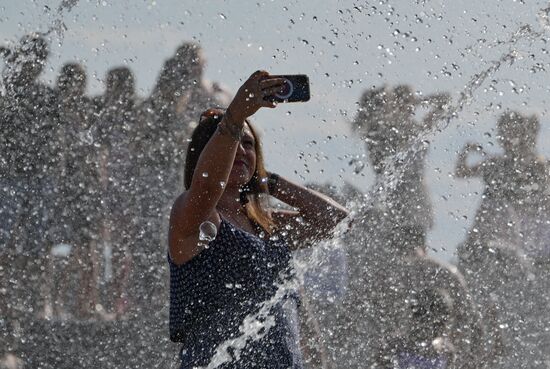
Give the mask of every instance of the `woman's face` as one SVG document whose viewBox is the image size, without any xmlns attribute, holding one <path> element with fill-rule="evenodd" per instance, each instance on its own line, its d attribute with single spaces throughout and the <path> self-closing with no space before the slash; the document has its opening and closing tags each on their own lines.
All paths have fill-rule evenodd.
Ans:
<svg viewBox="0 0 550 369">
<path fill-rule="evenodd" d="M 254 136 L 247 123 L 244 128 L 244 134 L 238 147 L 234 162 L 228 181 L 228 185 L 241 186 L 249 182 L 254 174 L 256 166 L 256 144 Z"/>
</svg>

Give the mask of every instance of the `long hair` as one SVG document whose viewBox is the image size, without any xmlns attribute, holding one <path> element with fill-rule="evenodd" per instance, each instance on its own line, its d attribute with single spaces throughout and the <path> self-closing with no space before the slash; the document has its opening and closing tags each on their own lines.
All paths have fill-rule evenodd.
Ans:
<svg viewBox="0 0 550 369">
<path fill-rule="evenodd" d="M 266 208 L 266 195 L 268 191 L 266 178 L 267 174 L 264 163 L 259 136 L 250 122 L 246 121 L 255 139 L 256 165 L 253 176 L 247 184 L 242 187 L 241 198 L 241 203 L 245 205 L 246 212 L 248 217 L 263 228 L 268 233 L 272 233 L 276 228 L 275 223 Z M 184 186 L 187 191 L 190 187 L 198 160 L 202 151 L 216 131 L 218 125 L 222 120 L 224 115 L 224 111 L 220 109 L 209 109 L 201 114 L 199 123 L 192 133 L 191 140 L 188 147 L 187 152 L 184 169 Z"/>
</svg>

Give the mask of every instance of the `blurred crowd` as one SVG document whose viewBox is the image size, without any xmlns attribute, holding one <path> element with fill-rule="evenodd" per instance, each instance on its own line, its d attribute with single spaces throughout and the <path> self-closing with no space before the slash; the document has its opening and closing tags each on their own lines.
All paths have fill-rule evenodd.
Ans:
<svg viewBox="0 0 550 369">
<path fill-rule="evenodd" d="M 198 44 L 185 43 L 165 62 L 150 96 L 143 98 L 137 95 L 134 75 L 128 67 L 117 67 L 108 71 L 104 79 L 105 89 L 101 96 L 87 96 L 87 76 L 84 66 L 78 63 L 66 63 L 61 69 L 54 86 L 47 86 L 39 80 L 49 54 L 48 44 L 42 36 L 30 34 L 24 37 L 12 48 L 3 48 L 4 65 L 0 103 L 1 146 L 0 169 L 1 176 L 0 239 L 2 286 L 2 316 L 13 321 L 34 318 L 114 319 L 128 314 L 139 300 L 139 309 L 158 309 L 166 275 L 159 270 L 165 263 L 165 237 L 170 204 L 183 188 L 183 162 L 189 136 L 201 111 L 209 107 L 226 104 L 227 95 L 219 86 L 208 83 L 201 78 L 205 62 Z M 154 293 L 138 293 L 143 286 Z"/>
<path fill-rule="evenodd" d="M 356 213 L 352 229 L 342 237 L 340 249 L 333 244 L 324 247 L 329 255 L 343 253 L 345 260 L 336 271 L 330 258 L 309 257 L 309 263 L 321 260 L 311 275 L 328 266 L 328 275 L 339 276 L 330 283 L 331 287 L 310 294 L 323 345 L 315 337 L 310 343 L 319 364 L 332 368 L 348 367 L 393 368 L 547 368 L 550 362 L 550 292 L 550 164 L 536 152 L 536 143 L 541 123 L 537 116 L 509 110 L 501 114 L 496 123 L 493 146 L 501 146 L 501 153 L 487 152 L 479 143 L 469 142 L 458 154 L 454 177 L 458 179 L 479 177 L 484 184 L 481 202 L 465 239 L 456 249 L 457 265 L 443 263 L 428 254 L 427 235 L 433 225 L 432 207 L 425 179 L 426 156 L 430 143 L 426 137 L 452 113 L 452 101 L 446 93 L 419 97 L 409 85 L 374 87 L 364 92 L 351 127 L 365 143 L 368 159 L 375 174 L 375 182 L 370 192 L 344 186 L 342 196 Z M 326 292 L 345 288 L 346 294 L 336 295 Z"/>
<path fill-rule="evenodd" d="M 354 209 L 353 227 L 337 239 L 297 255 L 308 264 L 304 275 L 302 313 L 303 348 L 310 368 L 548 368 L 550 340 L 550 261 L 549 164 L 535 152 L 540 123 L 537 117 L 511 111 L 503 113 L 496 123 L 496 140 L 503 150 L 501 154 L 488 154 L 480 144 L 470 143 L 457 155 L 456 178 L 481 177 L 485 186 L 480 205 L 466 239 L 457 249 L 458 265 L 445 264 L 428 256 L 426 237 L 434 223 L 424 170 L 430 143 L 422 137 L 448 114 L 451 98 L 445 93 L 419 97 L 409 85 L 373 87 L 362 94 L 351 129 L 364 141 L 368 159 L 376 177 L 372 191 L 316 185 Z M 183 162 L 190 134 L 201 111 L 213 106 L 226 106 L 231 95 L 217 84 L 206 82 L 202 75 L 205 60 L 198 44 L 184 43 L 166 60 L 149 97 L 137 96 L 134 73 L 126 66 L 110 69 L 104 79 L 105 89 L 101 96 L 87 96 L 87 70 L 79 63 L 65 63 L 52 87 L 39 81 L 49 54 L 49 44 L 38 34 L 25 35 L 16 46 L 0 49 L 4 62 L 0 92 L 0 331 L 0 341 L 7 352 L 16 351 L 16 338 L 31 320 L 115 320 L 148 317 L 167 319 L 166 230 L 170 204 L 183 188 Z"/>
</svg>

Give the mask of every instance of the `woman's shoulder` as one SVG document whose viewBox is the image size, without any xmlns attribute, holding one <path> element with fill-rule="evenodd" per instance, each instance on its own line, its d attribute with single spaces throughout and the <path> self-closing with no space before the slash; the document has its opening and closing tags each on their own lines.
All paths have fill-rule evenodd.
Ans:
<svg viewBox="0 0 550 369">
<path fill-rule="evenodd" d="M 186 190 L 181 193 L 181 194 L 177 196 L 173 203 L 172 208 L 173 209 L 177 207 L 182 205 L 188 197 L 189 192 L 190 191 Z"/>
<path fill-rule="evenodd" d="M 173 201 L 170 213 L 170 223 L 176 222 L 180 223 L 179 222 L 185 217 L 187 201 L 188 201 L 188 191 L 185 191 L 176 197 L 177 198 Z"/>
<path fill-rule="evenodd" d="M 188 206 L 188 192 L 182 192 L 174 201 L 171 212 L 168 238 L 170 254 L 177 264 L 182 264 L 190 260 L 203 251 L 203 247 L 197 246 L 202 244 L 201 235 L 203 228 L 217 234 L 221 226 L 221 219 L 215 208 L 208 215 L 201 215 L 192 211 L 193 207 Z"/>
</svg>

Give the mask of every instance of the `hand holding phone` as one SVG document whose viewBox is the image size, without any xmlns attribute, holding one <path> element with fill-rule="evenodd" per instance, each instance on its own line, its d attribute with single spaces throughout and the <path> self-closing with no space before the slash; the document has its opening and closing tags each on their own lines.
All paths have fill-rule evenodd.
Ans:
<svg viewBox="0 0 550 369">
<path fill-rule="evenodd" d="M 266 96 L 265 99 L 269 101 L 281 103 L 292 102 L 307 102 L 310 98 L 309 80 L 307 75 L 274 75 L 269 78 L 280 78 L 284 79 L 284 84 L 282 90 L 274 95 Z"/>
</svg>

